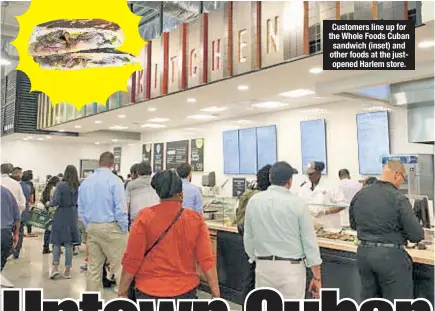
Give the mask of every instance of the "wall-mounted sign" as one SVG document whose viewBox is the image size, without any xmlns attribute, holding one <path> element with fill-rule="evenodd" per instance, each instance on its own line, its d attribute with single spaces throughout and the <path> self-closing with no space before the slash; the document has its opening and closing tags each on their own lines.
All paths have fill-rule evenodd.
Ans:
<svg viewBox="0 0 435 311">
<path fill-rule="evenodd" d="M 203 137 L 198 139 L 192 139 L 191 142 L 191 150 L 190 163 L 192 166 L 194 171 L 204 171 L 204 141 Z"/>
<path fill-rule="evenodd" d="M 232 193 L 233 197 L 239 197 L 246 189 L 246 178 L 233 178 L 232 181 Z"/>
<path fill-rule="evenodd" d="M 142 161 L 148 164 L 151 164 L 152 145 L 153 144 L 143 144 L 142 147 Z"/>
<path fill-rule="evenodd" d="M 153 154 L 153 172 L 157 172 L 160 171 L 164 169 L 164 143 L 156 143 L 152 146 L 154 147 Z"/>
<path fill-rule="evenodd" d="M 121 163 L 122 147 L 115 147 L 114 150 L 114 162 L 115 164 L 114 169 L 116 172 L 120 172 L 121 170 Z"/>
<path fill-rule="evenodd" d="M 166 145 L 166 169 L 176 169 L 179 165 L 184 163 L 188 163 L 189 140 L 182 140 L 184 141 L 180 141 L 168 142 Z"/>
</svg>

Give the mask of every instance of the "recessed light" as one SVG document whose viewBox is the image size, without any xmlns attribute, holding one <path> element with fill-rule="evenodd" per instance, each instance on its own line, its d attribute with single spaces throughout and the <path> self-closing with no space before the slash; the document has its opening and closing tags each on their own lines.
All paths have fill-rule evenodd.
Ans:
<svg viewBox="0 0 435 311">
<path fill-rule="evenodd" d="M 154 122 L 158 123 L 170 121 L 169 120 L 168 118 L 154 118 L 147 120 L 150 122 Z"/>
<path fill-rule="evenodd" d="M 118 115 L 118 118 L 126 118 L 126 115 L 120 114 L 122 115 Z"/>
<path fill-rule="evenodd" d="M 309 72 L 313 74 L 318 74 L 322 72 L 323 70 L 322 68 L 318 67 L 314 67 L 310 69 Z"/>
<path fill-rule="evenodd" d="M 64 129 L 60 129 L 59 132 L 65 132 L 65 130 Z"/>
<path fill-rule="evenodd" d="M 11 62 L 7 60 L 3 59 L 0 59 L 0 66 L 6 66 L 11 64 Z"/>
<path fill-rule="evenodd" d="M 243 91 L 249 90 L 249 86 L 245 85 L 239 85 L 238 88 L 238 90 Z"/>
<path fill-rule="evenodd" d="M 305 96 L 314 94 L 316 93 L 312 91 L 307 89 L 297 89 L 291 91 L 285 92 L 278 94 L 281 96 L 293 98 L 296 98 Z"/>
<path fill-rule="evenodd" d="M 149 107 L 148 110 L 149 112 L 153 112 L 157 111 L 157 108 L 153 107 Z"/>
<path fill-rule="evenodd" d="M 108 128 L 111 130 L 124 130 L 129 128 L 126 126 L 120 126 L 116 125 L 118 126 L 112 126 Z"/>
<path fill-rule="evenodd" d="M 118 142 L 118 139 L 112 139 L 112 142 Z"/>
<path fill-rule="evenodd" d="M 190 132 L 198 131 L 198 129 L 196 128 L 185 128 L 184 131 L 192 131 Z"/>
<path fill-rule="evenodd" d="M 35 137 L 31 136 L 27 136 L 28 141 L 29 140 L 31 140 Z"/>
<path fill-rule="evenodd" d="M 162 124 L 142 124 L 141 127 L 144 128 L 165 128 L 166 126 Z"/>
<path fill-rule="evenodd" d="M 251 124 L 254 122 L 250 120 L 239 120 L 234 123 L 243 124 Z"/>
<path fill-rule="evenodd" d="M 211 113 L 224 111 L 228 109 L 227 107 L 223 107 L 211 106 L 213 107 L 210 107 L 206 108 L 200 110 L 203 112 L 209 112 Z"/>
<path fill-rule="evenodd" d="M 257 103 L 252 105 L 252 107 L 260 108 L 264 108 L 271 109 L 283 107 L 288 106 L 288 104 L 287 103 L 275 102 L 264 102 L 260 103 Z"/>
<path fill-rule="evenodd" d="M 29 139 L 27 138 L 23 138 L 24 141 L 27 141 Z"/>
<path fill-rule="evenodd" d="M 81 127 L 80 125 L 75 125 L 74 127 L 78 129 L 82 128 Z"/>
<path fill-rule="evenodd" d="M 427 48 L 434 47 L 435 45 L 434 41 L 430 40 L 427 40 L 420 42 L 418 45 L 419 48 Z"/>
<path fill-rule="evenodd" d="M 196 103 L 196 98 L 187 98 L 187 102 L 190 103 Z"/>
<path fill-rule="evenodd" d="M 189 119 L 196 119 L 200 120 L 213 119 L 216 117 L 212 115 L 208 115 L 196 114 L 198 115 L 193 115 L 186 117 Z"/>
<path fill-rule="evenodd" d="M 49 136 L 45 136 L 46 139 L 51 139 L 53 137 Z"/>
<path fill-rule="evenodd" d="M 134 144 L 132 143 L 127 144 L 130 146 L 134 146 Z"/>
<path fill-rule="evenodd" d="M 96 146 L 97 145 L 101 144 L 99 142 L 95 142 Z"/>
<path fill-rule="evenodd" d="M 314 99 L 322 99 L 322 97 L 316 96 L 315 95 Z"/>
<path fill-rule="evenodd" d="M 37 138 L 38 141 L 43 141 L 45 139 L 43 138 Z"/>
<path fill-rule="evenodd" d="M 100 124 L 103 122 L 99 120 L 97 120 L 93 122 L 96 124 Z"/>
</svg>

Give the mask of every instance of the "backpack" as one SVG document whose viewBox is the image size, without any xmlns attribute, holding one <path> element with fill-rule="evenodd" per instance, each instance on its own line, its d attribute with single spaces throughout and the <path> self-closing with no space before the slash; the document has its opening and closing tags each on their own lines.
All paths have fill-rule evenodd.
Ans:
<svg viewBox="0 0 435 311">
<path fill-rule="evenodd" d="M 244 230 L 244 223 L 246 211 L 246 209 L 248 202 L 252 196 L 261 191 L 257 190 L 247 189 L 240 197 L 239 201 L 239 205 L 236 212 L 236 223 L 238 230 L 240 234 L 243 234 Z"/>
</svg>

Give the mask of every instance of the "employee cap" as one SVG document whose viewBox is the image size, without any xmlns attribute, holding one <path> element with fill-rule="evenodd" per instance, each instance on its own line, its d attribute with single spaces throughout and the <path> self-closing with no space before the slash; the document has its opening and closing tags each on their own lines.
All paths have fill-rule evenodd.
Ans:
<svg viewBox="0 0 435 311">
<path fill-rule="evenodd" d="M 325 166 L 326 165 L 322 162 L 313 161 L 309 163 L 307 167 L 307 174 L 310 174 L 316 172 L 322 172 L 324 170 Z"/>
</svg>

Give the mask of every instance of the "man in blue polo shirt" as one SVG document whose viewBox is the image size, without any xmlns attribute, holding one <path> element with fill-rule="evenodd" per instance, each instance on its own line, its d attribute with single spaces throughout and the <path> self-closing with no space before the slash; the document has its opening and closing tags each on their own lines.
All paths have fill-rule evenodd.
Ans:
<svg viewBox="0 0 435 311">
<path fill-rule="evenodd" d="M 192 167 L 189 163 L 185 163 L 177 166 L 177 172 L 179 176 L 182 180 L 183 200 L 183 207 L 191 209 L 200 214 L 203 214 L 203 204 L 202 195 L 199 188 L 191 183 L 192 175 Z"/>
</svg>

